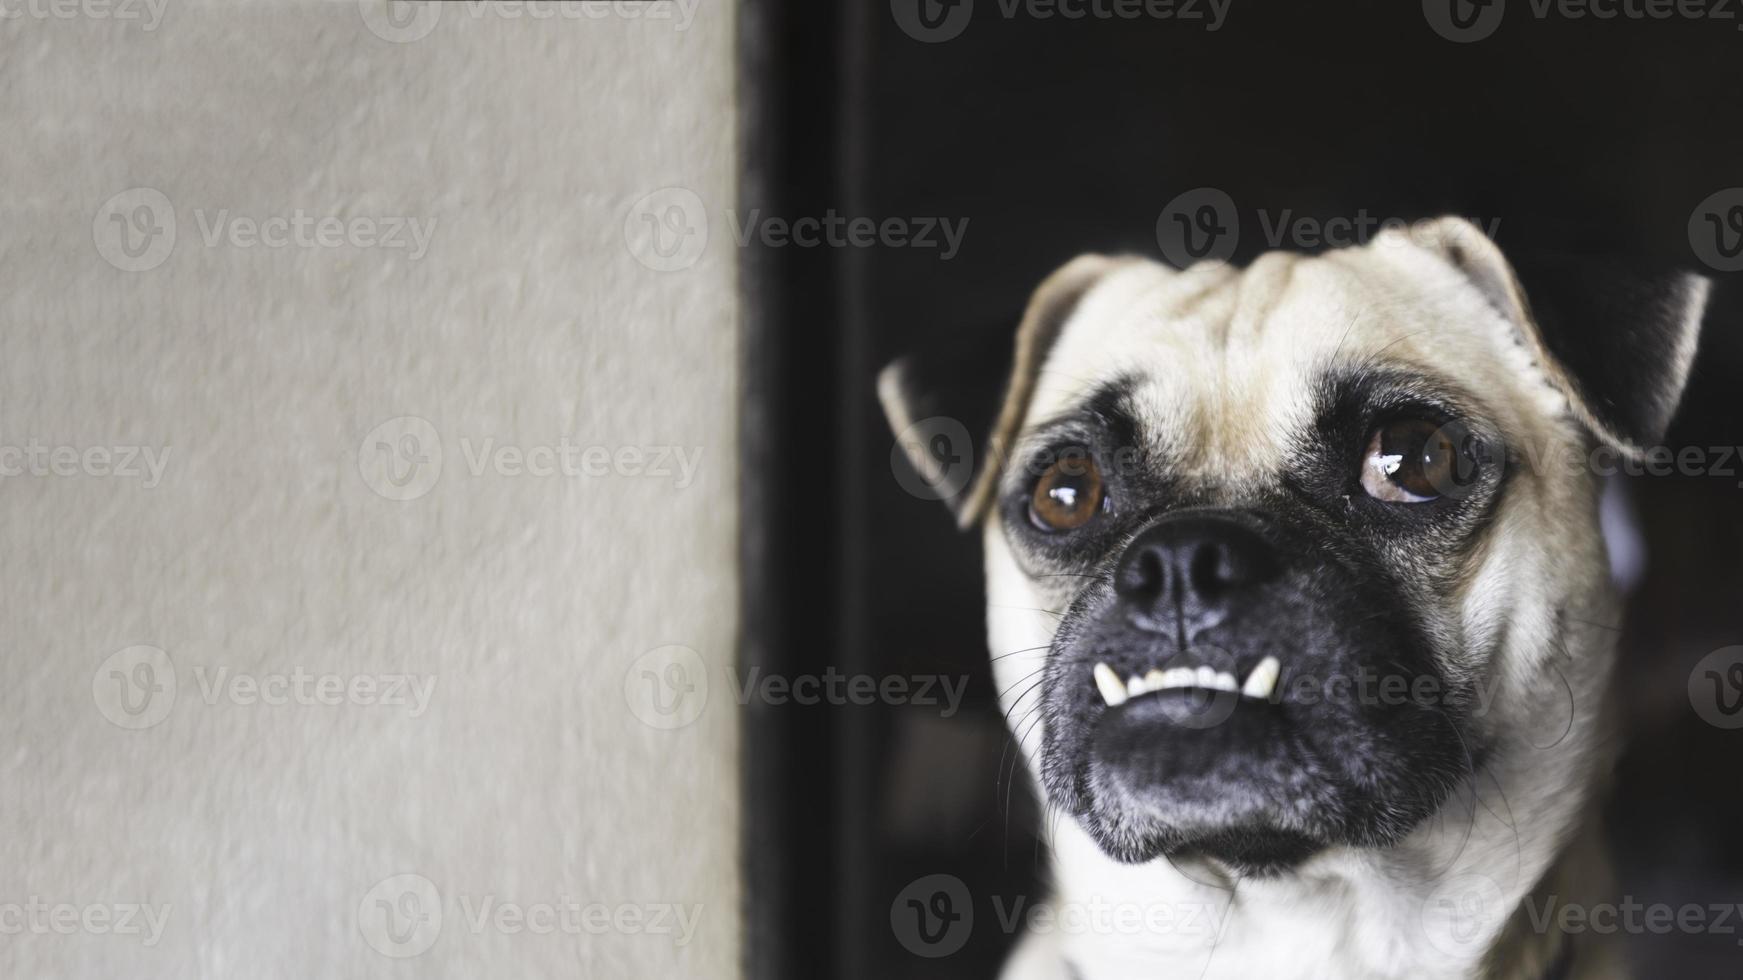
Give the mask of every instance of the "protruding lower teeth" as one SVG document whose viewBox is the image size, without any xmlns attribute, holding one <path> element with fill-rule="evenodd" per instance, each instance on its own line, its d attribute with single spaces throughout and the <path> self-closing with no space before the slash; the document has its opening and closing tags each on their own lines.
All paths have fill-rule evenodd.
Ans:
<svg viewBox="0 0 1743 980">
<path fill-rule="evenodd" d="M 1097 663 L 1093 669 L 1093 676 L 1098 690 L 1107 706 L 1116 707 L 1135 697 L 1148 693 L 1178 688 L 1197 688 L 1238 693 L 1245 697 L 1263 700 L 1271 698 L 1280 675 L 1280 664 L 1276 657 L 1266 656 L 1249 674 L 1244 683 L 1239 683 L 1231 673 L 1216 671 L 1207 666 L 1192 668 L 1152 669 L 1142 675 L 1135 674 L 1123 681 L 1106 663 Z"/>
<path fill-rule="evenodd" d="M 1250 673 L 1241 689 L 1242 696 L 1258 699 L 1269 699 L 1272 695 L 1280 675 L 1280 662 L 1274 656 L 1266 656 Z"/>
<path fill-rule="evenodd" d="M 1128 697 L 1127 689 L 1112 669 L 1102 663 L 1096 663 L 1093 673 L 1096 684 L 1107 706 L 1116 707 L 1124 703 Z"/>
</svg>

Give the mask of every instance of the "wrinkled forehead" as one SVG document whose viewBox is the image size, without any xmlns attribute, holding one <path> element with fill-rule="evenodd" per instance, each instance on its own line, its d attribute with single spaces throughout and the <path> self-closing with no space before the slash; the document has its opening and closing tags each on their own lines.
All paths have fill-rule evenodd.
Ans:
<svg viewBox="0 0 1743 980">
<path fill-rule="evenodd" d="M 1179 272 L 1153 263 L 1138 263 L 1112 274 L 1082 299 L 1043 366 L 1026 420 L 1026 429 L 1081 411 L 1091 396 L 1117 387 L 1133 415 L 1144 422 L 1146 442 L 1194 472 L 1235 482 L 1275 472 L 1294 434 L 1310 423 L 1330 384 L 1359 370 L 1421 380 L 1427 386 L 1480 403 L 1505 405 L 1515 393 L 1497 389 L 1534 371 L 1507 322 L 1461 274 L 1433 256 L 1400 244 L 1378 242 L 1365 248 L 1310 257 L 1280 253 L 1263 255 L 1244 271 L 1213 262 Z M 1521 420 L 1502 417 L 1491 420 L 1506 428 Z"/>
</svg>

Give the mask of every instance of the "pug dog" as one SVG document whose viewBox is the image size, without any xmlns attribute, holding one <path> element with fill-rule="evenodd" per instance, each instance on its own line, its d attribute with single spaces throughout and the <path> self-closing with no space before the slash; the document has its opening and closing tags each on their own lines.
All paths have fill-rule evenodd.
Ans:
<svg viewBox="0 0 1743 980">
<path fill-rule="evenodd" d="M 1643 453 L 1664 435 L 1690 371 L 1707 293 L 1706 280 L 1548 261 L 1517 267 L 1472 223 L 1449 217 L 1386 230 L 1364 245 L 1312 255 L 1266 252 L 1243 269 L 1215 261 L 1177 270 L 1140 257 L 1081 256 L 1050 275 L 1030 298 L 1008 358 L 901 359 L 879 376 L 879 396 L 916 469 L 938 468 L 929 424 L 985 427 L 953 507 L 960 527 L 982 529 L 992 668 L 1009 726 L 1046 806 L 1053 908 L 1078 914 L 1024 934 L 1004 971 L 1007 978 L 1596 978 L 1622 975 L 1623 962 L 1602 931 L 1564 929 L 1556 910 L 1614 900 L 1594 810 L 1616 750 L 1610 691 L 1618 608 L 1601 529 L 1602 459 Z"/>
</svg>

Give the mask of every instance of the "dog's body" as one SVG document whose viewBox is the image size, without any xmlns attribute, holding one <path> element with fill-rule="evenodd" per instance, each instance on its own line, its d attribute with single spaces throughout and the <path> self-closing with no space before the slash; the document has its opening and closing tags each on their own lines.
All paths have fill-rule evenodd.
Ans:
<svg viewBox="0 0 1743 980">
<path fill-rule="evenodd" d="M 1612 977 L 1621 967 L 1598 933 L 1569 937 L 1543 921 L 1557 906 L 1602 901 L 1609 886 L 1590 806 L 1614 754 L 1607 702 L 1617 615 L 1597 516 L 1601 482 L 1582 461 L 1594 445 L 1634 450 L 1660 437 L 1688 375 L 1705 287 L 1692 277 L 1575 299 L 1566 318 L 1524 293 L 1496 247 L 1467 223 L 1445 219 L 1316 258 L 1269 253 L 1243 271 L 1213 263 L 1178 272 L 1145 260 L 1082 257 L 1047 280 L 1026 312 L 986 465 L 956 503 L 963 524 L 983 523 L 991 648 L 1003 709 L 1048 805 L 1055 905 L 1088 925 L 1028 935 L 1006 971 L 1014 978 L 1232 977 Z M 895 365 L 881 388 L 897 430 L 909 429 L 930 393 L 916 390 L 912 366 Z M 1571 318 L 1597 343 L 1592 307 L 1623 322 L 1624 338 L 1597 356 L 1544 331 Z M 1603 359 L 1627 349 L 1632 390 Z"/>
</svg>

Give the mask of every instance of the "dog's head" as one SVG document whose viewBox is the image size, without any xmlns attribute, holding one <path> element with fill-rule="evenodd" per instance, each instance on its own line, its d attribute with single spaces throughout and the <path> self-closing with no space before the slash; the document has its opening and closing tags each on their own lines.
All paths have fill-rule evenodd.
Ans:
<svg viewBox="0 0 1743 980">
<path fill-rule="evenodd" d="M 978 468 L 952 503 L 963 526 L 984 522 L 991 639 L 1003 705 L 1053 804 L 1073 815 L 1107 854 L 1126 861 L 1201 855 L 1247 871 L 1278 870 L 1327 847 L 1393 845 L 1436 812 L 1459 781 L 1547 713 L 1568 717 L 1567 698 L 1602 693 L 1610 657 L 1567 651 L 1569 619 L 1610 619 L 1593 450 L 1630 453 L 1662 437 L 1689 371 L 1707 284 L 1694 276 L 1656 278 L 1548 267 L 1522 277 L 1470 223 L 1444 219 L 1382 234 L 1368 245 L 1312 257 L 1268 253 L 1243 270 L 1215 263 L 1178 271 L 1142 259 L 1083 256 L 1056 272 L 1036 292 L 1023 319 Z M 906 360 L 885 371 L 879 393 L 919 465 L 933 465 L 929 418 L 974 419 L 973 410 L 950 411 L 949 392 L 975 390 L 967 369 Z"/>
</svg>

